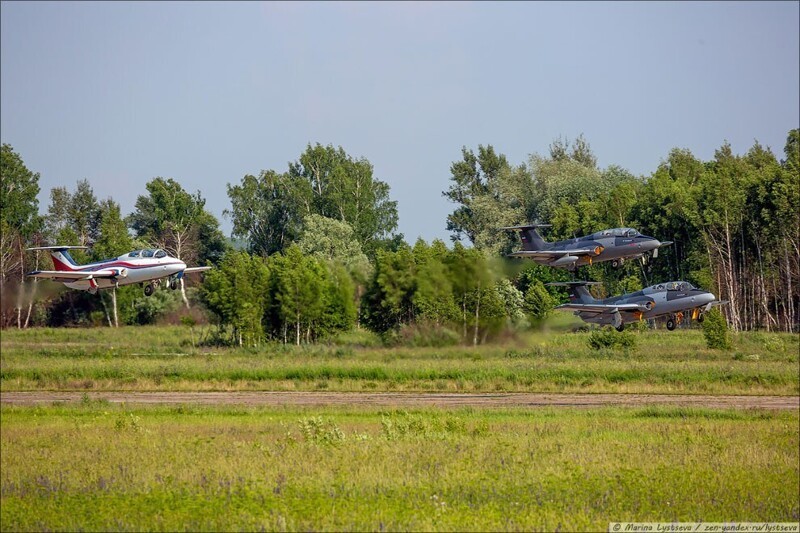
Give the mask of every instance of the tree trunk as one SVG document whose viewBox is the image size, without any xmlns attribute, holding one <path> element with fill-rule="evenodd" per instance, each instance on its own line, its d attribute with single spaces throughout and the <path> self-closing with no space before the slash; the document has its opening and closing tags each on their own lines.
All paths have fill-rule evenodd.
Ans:
<svg viewBox="0 0 800 533">
<path fill-rule="evenodd" d="M 184 279 L 183 275 L 180 279 L 180 285 L 181 295 L 187 309 L 191 308 L 190 307 L 188 299 L 186 295 L 184 280 Z"/>
<path fill-rule="evenodd" d="M 104 298 L 103 297 L 103 293 L 99 291 L 99 298 L 101 302 L 104 312 L 106 318 L 108 323 L 109 327 L 113 327 L 113 324 Z"/>
<path fill-rule="evenodd" d="M 300 314 L 298 310 L 296 317 L 296 345 L 299 346 L 300 344 Z"/>
<path fill-rule="evenodd" d="M 116 287 L 112 287 L 112 299 L 113 311 L 114 323 L 114 327 L 118 328 L 119 327 L 118 322 L 118 310 L 117 306 Z"/>
<path fill-rule="evenodd" d="M 21 318 L 22 304 L 21 298 L 24 293 L 25 286 L 24 282 L 25 280 L 24 253 L 21 234 L 18 238 L 18 244 L 20 256 L 20 286 L 17 298 L 17 323 L 18 329 L 22 328 Z"/>
<path fill-rule="evenodd" d="M 789 253 L 784 240 L 784 248 L 785 252 L 784 254 L 786 266 L 787 292 L 785 297 L 788 302 L 788 319 L 787 323 L 789 332 L 794 332 L 795 328 L 795 306 L 792 282 L 792 274 Z"/>
<path fill-rule="evenodd" d="M 479 283 L 477 293 L 477 299 L 475 313 L 475 322 L 473 340 L 473 346 L 476 346 L 478 343 L 479 319 L 479 314 L 481 298 L 481 289 Z"/>
<path fill-rule="evenodd" d="M 28 327 L 37 290 L 38 284 L 38 278 L 34 278 L 32 286 L 30 300 L 28 306 L 26 317 L 23 327 L 25 330 Z"/>
<path fill-rule="evenodd" d="M 731 242 L 730 228 L 727 218 L 727 211 L 725 214 L 725 252 L 722 259 L 725 263 L 726 277 L 726 284 L 728 285 L 730 302 L 730 306 L 733 330 L 737 331 L 741 330 L 741 324 L 738 295 L 736 289 L 736 282 L 734 274 L 733 254 Z"/>
<path fill-rule="evenodd" d="M 466 308 L 466 293 L 465 293 L 462 299 L 462 305 L 463 325 L 462 342 L 466 342 L 467 329 Z"/>
</svg>

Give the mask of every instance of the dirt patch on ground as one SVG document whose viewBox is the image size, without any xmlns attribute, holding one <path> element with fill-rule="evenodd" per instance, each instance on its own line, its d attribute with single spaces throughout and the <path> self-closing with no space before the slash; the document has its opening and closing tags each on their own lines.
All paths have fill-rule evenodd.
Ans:
<svg viewBox="0 0 800 533">
<path fill-rule="evenodd" d="M 655 405 L 724 408 L 788 410 L 800 410 L 800 396 L 755 396 L 687 395 L 609 394 L 506 393 L 499 394 L 415 393 L 277 392 L 74 392 L 33 391 L 29 392 L 5 392 L 0 394 L 2 404 L 31 405 L 64 402 L 72 403 L 83 401 L 86 395 L 91 400 L 104 400 L 115 403 L 146 404 L 182 404 L 272 406 L 309 406 L 348 405 L 402 407 L 423 407 L 430 406 L 450 408 L 457 407 L 557 407 L 646 406 Z"/>
</svg>

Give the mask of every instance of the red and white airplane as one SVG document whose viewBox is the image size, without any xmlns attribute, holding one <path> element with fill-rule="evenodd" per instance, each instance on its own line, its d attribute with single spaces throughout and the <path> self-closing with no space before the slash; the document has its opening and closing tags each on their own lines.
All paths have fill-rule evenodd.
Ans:
<svg viewBox="0 0 800 533">
<path fill-rule="evenodd" d="M 144 294 L 149 297 L 164 278 L 168 278 L 167 283 L 171 289 L 178 289 L 179 281 L 185 274 L 209 270 L 211 266 L 187 268 L 184 262 L 167 254 L 163 249 L 145 249 L 133 251 L 113 259 L 109 259 L 84 265 L 77 265 L 68 252 L 72 249 L 85 249 L 87 246 L 46 246 L 30 248 L 27 250 L 49 250 L 55 267 L 54 271 L 36 270 L 25 275 L 31 277 L 48 279 L 60 282 L 73 289 L 82 290 L 95 294 L 98 290 L 138 283 L 144 284 Z"/>
</svg>

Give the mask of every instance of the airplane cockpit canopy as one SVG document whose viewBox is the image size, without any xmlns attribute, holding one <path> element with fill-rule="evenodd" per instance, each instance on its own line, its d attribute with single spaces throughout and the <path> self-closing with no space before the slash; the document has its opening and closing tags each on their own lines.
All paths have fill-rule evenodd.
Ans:
<svg viewBox="0 0 800 533">
<path fill-rule="evenodd" d="M 167 254 L 164 250 L 158 249 L 145 249 L 141 250 L 132 251 L 126 255 L 131 258 L 162 258 L 167 256 Z"/>
<path fill-rule="evenodd" d="M 640 234 L 638 231 L 632 228 L 612 228 L 614 229 L 609 229 L 598 232 L 593 235 L 594 238 L 612 237 L 635 237 Z"/>
<path fill-rule="evenodd" d="M 670 291 L 688 291 L 696 289 L 692 284 L 684 281 L 679 281 L 673 282 L 662 283 L 648 287 L 655 291 L 661 291 L 665 290 Z"/>
</svg>

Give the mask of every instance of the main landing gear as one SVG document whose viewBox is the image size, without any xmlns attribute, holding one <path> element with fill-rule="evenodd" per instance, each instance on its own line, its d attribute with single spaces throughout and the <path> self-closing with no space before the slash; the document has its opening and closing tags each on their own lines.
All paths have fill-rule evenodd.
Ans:
<svg viewBox="0 0 800 533">
<path fill-rule="evenodd" d="M 158 279 L 159 280 L 154 280 L 144 286 L 144 293 L 147 297 L 151 296 L 160 285 L 162 280 Z M 178 278 L 172 278 L 166 282 L 168 286 L 171 290 L 177 290 L 180 286 Z"/>
<path fill-rule="evenodd" d="M 625 328 L 625 324 L 623 323 L 619 324 L 621 325 L 615 326 L 615 328 L 618 332 L 622 332 Z"/>
<path fill-rule="evenodd" d="M 611 265 L 613 268 L 617 268 L 621 267 L 624 263 L 624 258 L 619 258 L 621 259 L 615 259 L 611 261 Z"/>
<path fill-rule="evenodd" d="M 666 322 L 666 326 L 669 331 L 673 331 L 677 325 L 681 323 L 683 319 L 683 314 L 684 313 L 680 312 L 675 315 L 671 315 Z"/>
</svg>

